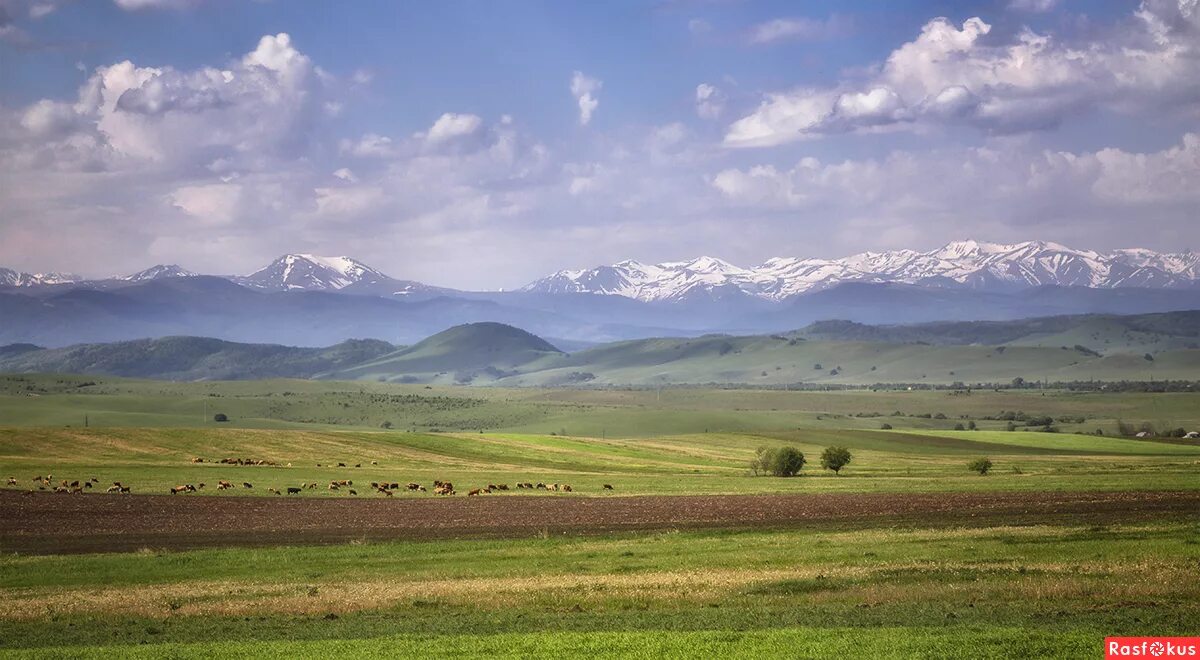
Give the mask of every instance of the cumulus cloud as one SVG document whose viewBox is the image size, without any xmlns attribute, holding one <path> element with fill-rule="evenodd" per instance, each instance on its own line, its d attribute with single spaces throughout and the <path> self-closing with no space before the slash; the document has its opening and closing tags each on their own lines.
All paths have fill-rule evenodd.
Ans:
<svg viewBox="0 0 1200 660">
<path fill-rule="evenodd" d="M 570 91 L 577 101 L 579 112 L 579 123 L 585 126 L 590 123 L 592 116 L 599 104 L 599 100 L 595 96 L 602 86 L 602 81 L 588 76 L 579 71 L 575 71 L 570 82 Z"/>
<path fill-rule="evenodd" d="M 844 231 L 883 231 L 892 226 L 919 228 L 922 235 L 974 235 L 982 227 L 1002 240 L 1030 235 L 1092 245 L 1098 236 L 1119 237 L 1118 241 L 1138 241 L 1135 234 L 1126 230 L 1132 217 L 1154 217 L 1156 230 L 1167 236 L 1187 236 L 1189 231 L 1188 209 L 1200 202 L 1200 191 L 1192 182 L 1200 179 L 1200 135 L 1185 134 L 1179 144 L 1160 151 L 1140 153 L 1111 148 L 1088 152 L 1066 152 L 1037 148 L 1024 141 L 998 140 L 981 147 L 936 149 L 922 152 L 899 151 L 885 157 L 826 162 L 807 156 L 787 170 L 768 165 L 724 169 L 709 179 L 709 185 L 733 208 L 750 215 L 786 213 L 788 217 L 836 218 Z"/>
<path fill-rule="evenodd" d="M 1025 132 L 1056 126 L 1065 119 L 1096 107 L 1123 113 L 1164 112 L 1195 107 L 1200 100 L 1200 10 L 1194 2 L 1171 3 L 1148 0 L 1110 40 L 1072 43 L 1026 29 L 1001 43 L 986 39 L 993 27 L 978 17 L 957 25 L 942 17 L 927 22 L 915 39 L 892 51 L 866 85 L 849 81 L 827 88 L 804 88 L 767 94 L 757 109 L 731 124 L 724 139 L 727 146 L 770 146 L 817 136 L 884 125 L 965 124 L 993 133 Z"/>
<path fill-rule="evenodd" d="M 433 143 L 444 142 L 478 134 L 483 125 L 483 119 L 476 115 L 470 114 L 445 113 L 437 119 L 429 130 L 424 136 L 427 141 Z"/>
</svg>

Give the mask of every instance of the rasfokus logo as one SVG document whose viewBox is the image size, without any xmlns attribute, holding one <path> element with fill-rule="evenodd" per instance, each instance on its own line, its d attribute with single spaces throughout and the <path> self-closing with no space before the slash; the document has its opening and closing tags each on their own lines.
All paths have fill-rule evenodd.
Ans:
<svg viewBox="0 0 1200 660">
<path fill-rule="evenodd" d="M 1200 637 L 1106 637 L 1105 642 L 1105 659 L 1118 658 L 1195 658 L 1200 657 Z"/>
</svg>

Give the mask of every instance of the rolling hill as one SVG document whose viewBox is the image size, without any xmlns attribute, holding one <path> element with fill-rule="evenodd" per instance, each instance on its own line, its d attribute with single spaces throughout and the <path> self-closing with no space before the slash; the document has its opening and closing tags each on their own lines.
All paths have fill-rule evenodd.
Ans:
<svg viewBox="0 0 1200 660">
<path fill-rule="evenodd" d="M 369 360 L 395 350 L 396 346 L 377 340 L 352 340 L 324 348 L 302 348 L 265 344 L 246 344 L 199 337 L 168 337 L 103 344 L 91 344 L 52 349 L 4 350 L 12 347 L 0 348 L 0 370 L 12 372 L 48 372 L 143 377 L 176 380 L 240 380 L 279 377 L 308 378 L 318 373 Z"/>
<path fill-rule="evenodd" d="M 323 378 L 354 379 L 406 382 L 471 383 L 480 384 L 518 375 L 533 365 L 543 365 L 565 358 L 566 354 L 541 338 L 518 328 L 498 323 L 485 322 L 460 325 L 434 335 L 414 345 L 382 356 L 360 365 L 323 374 Z"/>
<path fill-rule="evenodd" d="M 0 347 L 0 371 L 86 373 L 190 380 L 289 377 L 431 384 L 541 386 L 708 384 L 791 385 L 867 385 L 877 383 L 1005 383 L 1019 377 L 1028 380 L 1192 380 L 1200 376 L 1200 311 L 1130 316 L 1088 315 L 1006 321 L 873 326 L 844 321 L 819 322 L 785 334 L 737 336 L 723 334 L 629 340 L 584 347 L 569 354 L 530 332 L 497 322 L 463 323 L 402 349 L 382 341 L 359 340 L 324 348 L 300 348 L 263 344 L 241 344 L 206 338 L 180 337 L 44 349 L 26 343 Z"/>
</svg>

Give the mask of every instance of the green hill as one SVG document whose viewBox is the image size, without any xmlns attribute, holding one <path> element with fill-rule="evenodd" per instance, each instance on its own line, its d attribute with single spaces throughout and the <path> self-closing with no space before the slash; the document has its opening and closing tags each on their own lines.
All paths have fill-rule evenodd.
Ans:
<svg viewBox="0 0 1200 660">
<path fill-rule="evenodd" d="M 1046 317 L 1004 321 L 938 322 L 907 325 L 867 325 L 850 321 L 833 320 L 816 322 L 787 335 L 812 340 L 859 341 L 886 343 L 924 343 L 938 345 L 1003 345 L 1040 346 L 1053 348 L 1082 346 L 1104 354 L 1123 352 L 1141 354 L 1149 351 L 1200 348 L 1200 311 L 1176 312 L 1122 316 L 1103 314 Z"/>
<path fill-rule="evenodd" d="M 412 383 L 440 383 L 481 384 L 549 367 L 566 358 L 566 354 L 541 338 L 518 328 L 499 323 L 484 322 L 459 325 L 434 335 L 412 346 L 386 354 L 359 365 L 322 374 L 321 378 L 360 379 Z"/>
<path fill-rule="evenodd" d="M 376 340 L 351 340 L 326 348 L 305 348 L 266 344 L 245 344 L 200 337 L 167 337 L 102 344 L 85 344 L 56 349 L 0 350 L 0 371 L 29 373 L 36 372 L 95 374 L 180 380 L 239 380 L 278 377 L 308 378 L 317 373 L 364 362 L 397 349 L 394 345 Z"/>
</svg>

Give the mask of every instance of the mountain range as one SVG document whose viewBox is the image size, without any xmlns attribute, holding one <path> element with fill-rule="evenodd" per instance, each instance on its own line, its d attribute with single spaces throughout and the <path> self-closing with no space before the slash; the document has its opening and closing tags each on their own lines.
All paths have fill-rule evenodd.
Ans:
<svg viewBox="0 0 1200 660">
<path fill-rule="evenodd" d="M 619 295 L 646 301 L 685 300 L 696 296 L 742 294 L 766 300 L 778 301 L 848 282 L 877 283 L 900 283 L 933 287 L 1007 291 L 1051 285 L 1096 288 L 1178 288 L 1195 286 L 1200 278 L 1200 256 L 1193 253 L 1164 254 L 1142 249 L 1123 249 L 1104 254 L 1038 241 L 1010 244 L 997 244 L 969 240 L 952 242 L 928 253 L 909 250 L 863 253 L 839 259 L 773 258 L 756 267 L 743 268 L 713 257 L 648 265 L 633 260 L 584 270 L 564 270 L 526 285 L 523 290 L 550 293 L 597 293 Z"/>
<path fill-rule="evenodd" d="M 1128 248 L 1104 254 L 1042 242 L 1005 245 L 960 240 L 928 253 L 905 250 L 832 259 L 775 258 L 753 268 L 742 268 L 712 257 L 650 265 L 630 261 L 578 271 L 561 271 L 514 291 L 458 291 L 395 278 L 352 258 L 289 253 L 247 276 L 216 276 L 193 273 L 176 265 L 160 265 L 129 275 L 91 281 L 58 273 L 32 274 L 0 269 L 0 343 L 30 343 L 53 346 L 181 335 L 203 335 L 227 341 L 323 346 L 368 336 L 395 344 L 409 344 L 457 324 L 491 321 L 515 325 L 571 345 L 660 336 L 694 336 L 712 332 L 739 334 L 783 332 L 817 321 L 834 319 L 876 324 L 993 320 L 1089 313 L 1130 314 L 1200 309 L 1200 257 L 1190 252 L 1166 254 Z"/>
</svg>

